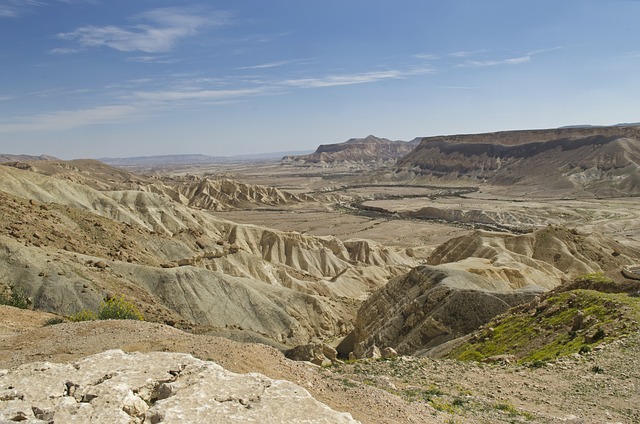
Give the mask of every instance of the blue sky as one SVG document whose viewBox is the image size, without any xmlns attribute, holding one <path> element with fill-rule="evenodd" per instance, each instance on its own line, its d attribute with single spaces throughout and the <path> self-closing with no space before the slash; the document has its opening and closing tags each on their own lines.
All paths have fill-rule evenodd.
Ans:
<svg viewBox="0 0 640 424">
<path fill-rule="evenodd" d="M 0 0 L 0 153 L 49 154 L 64 158 L 203 153 L 217 156 L 313 149 L 318 145 L 369 135 L 406 140 L 421 136 L 563 126 L 577 124 L 609 124 L 640 121 L 640 0 L 426 0 L 364 1 L 236 0 L 200 2 L 161 0 Z"/>
</svg>

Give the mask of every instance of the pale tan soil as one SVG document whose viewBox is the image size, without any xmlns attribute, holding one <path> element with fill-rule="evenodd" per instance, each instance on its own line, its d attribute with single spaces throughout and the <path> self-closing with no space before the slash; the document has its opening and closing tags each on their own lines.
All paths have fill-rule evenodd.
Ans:
<svg viewBox="0 0 640 424">
<path fill-rule="evenodd" d="M 285 210 L 262 209 L 254 210 L 240 210 L 225 212 L 214 212 L 215 216 L 237 222 L 264 226 L 285 231 L 291 230 L 318 236 L 332 235 L 346 241 L 351 238 L 361 238 L 374 240 L 385 245 L 407 248 L 411 247 L 416 253 L 416 257 L 426 257 L 434 247 L 454 237 L 469 234 L 470 229 L 439 223 L 425 221 L 378 218 L 372 218 L 349 213 L 343 210 L 328 208 L 318 204 L 304 204 L 294 208 L 289 207 Z"/>
<path fill-rule="evenodd" d="M 428 206 L 446 210 L 481 210 L 486 213 L 492 213 L 498 216 L 498 221 L 506 224 L 538 227 L 550 224 L 574 227 L 583 232 L 598 231 L 622 240 L 640 240 L 640 198 L 600 199 L 537 199 L 496 197 L 488 193 L 470 193 L 461 198 L 442 198 L 438 199 L 416 198 L 376 200 L 366 201 L 364 205 L 382 208 L 391 212 L 400 212 L 415 211 Z"/>
<path fill-rule="evenodd" d="M 349 412 L 364 423 L 498 423 L 525 422 L 548 423 L 565 422 L 574 416 L 583 419 L 569 422 L 599 423 L 616 422 L 631 423 L 640 421 L 640 355 L 640 344 L 637 336 L 582 357 L 569 359 L 537 369 L 513 365 L 489 365 L 406 357 L 393 361 L 362 361 L 323 369 L 306 363 L 287 360 L 279 351 L 264 345 L 240 343 L 217 337 L 189 334 L 165 325 L 132 321 L 100 321 L 42 326 L 52 315 L 0 306 L 0 369 L 37 361 L 68 362 L 87 355 L 115 348 L 131 351 L 160 351 L 185 352 L 206 360 L 211 360 L 234 372 L 259 372 L 272 378 L 289 380 L 308 389 L 314 397 L 336 410 Z M 592 371 L 595 364 L 602 368 L 602 374 Z"/>
</svg>

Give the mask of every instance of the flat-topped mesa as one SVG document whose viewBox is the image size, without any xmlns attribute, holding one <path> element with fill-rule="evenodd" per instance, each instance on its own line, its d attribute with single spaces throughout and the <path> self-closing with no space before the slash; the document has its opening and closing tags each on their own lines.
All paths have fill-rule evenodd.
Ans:
<svg viewBox="0 0 640 424">
<path fill-rule="evenodd" d="M 423 139 L 413 152 L 398 160 L 397 168 L 398 172 L 408 171 L 416 174 L 440 177 L 466 177 L 487 180 L 491 183 L 503 185 L 519 184 L 526 185 L 546 185 L 554 188 L 586 190 L 599 195 L 627 195 L 640 193 L 640 188 L 637 175 L 640 168 L 640 126 L 615 126 L 609 127 L 564 128 L 543 130 L 511 131 L 481 134 L 428 137 Z"/>
<path fill-rule="evenodd" d="M 407 142 L 403 141 L 395 141 L 370 135 L 364 138 L 353 138 L 341 143 L 320 145 L 314 153 L 308 155 L 294 156 L 288 156 L 282 159 L 289 161 L 300 161 L 309 163 L 328 162 L 326 163 L 349 161 L 367 162 L 372 161 L 387 161 L 396 159 L 402 157 L 412 151 L 418 143 L 419 139 L 412 140 Z"/>
</svg>

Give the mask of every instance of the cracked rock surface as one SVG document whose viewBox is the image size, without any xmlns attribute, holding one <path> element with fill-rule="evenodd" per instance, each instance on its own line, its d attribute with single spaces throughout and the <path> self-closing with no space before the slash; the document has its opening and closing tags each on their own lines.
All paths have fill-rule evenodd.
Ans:
<svg viewBox="0 0 640 424">
<path fill-rule="evenodd" d="M 356 423 L 349 413 L 338 413 L 315 399 L 303 388 L 285 380 L 274 380 L 258 373 L 238 374 L 226 370 L 214 362 L 200 360 L 188 354 L 159 352 L 145 353 L 126 353 L 120 350 L 109 350 L 71 363 L 61 364 L 42 362 L 26 364 L 9 371 L 0 371 L 0 423 L 18 422 L 33 423 L 177 423 L 226 422 L 315 423 Z"/>
</svg>

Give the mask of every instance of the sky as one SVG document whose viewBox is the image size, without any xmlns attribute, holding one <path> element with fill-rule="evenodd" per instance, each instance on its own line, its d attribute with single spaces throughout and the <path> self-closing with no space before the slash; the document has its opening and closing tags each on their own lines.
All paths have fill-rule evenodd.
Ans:
<svg viewBox="0 0 640 424">
<path fill-rule="evenodd" d="M 0 0 L 0 153 L 50 155 L 65 159 L 177 154 L 204 154 L 218 156 L 312 150 L 320 144 L 336 143 L 370 134 L 395 140 L 411 140 L 415 137 L 587 124 L 602 125 L 640 121 L 640 1 L 634 0 L 241 0 L 214 1 L 138 0 Z"/>
</svg>

